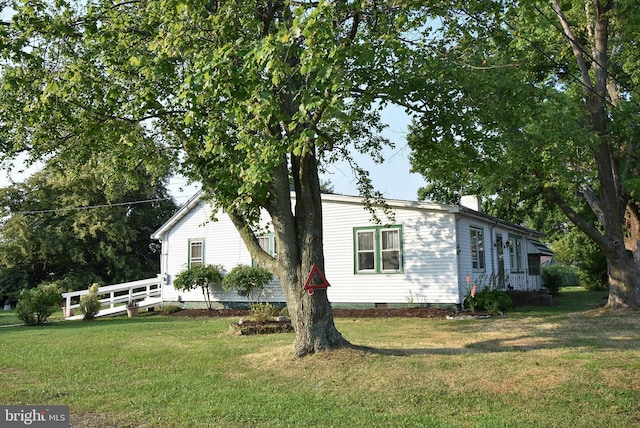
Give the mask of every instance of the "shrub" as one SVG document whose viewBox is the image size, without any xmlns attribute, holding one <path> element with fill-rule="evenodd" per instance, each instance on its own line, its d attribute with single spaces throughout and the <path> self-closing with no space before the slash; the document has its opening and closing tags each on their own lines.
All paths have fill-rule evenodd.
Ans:
<svg viewBox="0 0 640 428">
<path fill-rule="evenodd" d="M 272 278 L 272 273 L 261 267 L 254 267 L 246 265 L 238 265 L 231 270 L 224 278 L 222 284 L 223 288 L 228 290 L 234 288 L 238 291 L 238 295 L 246 297 L 251 305 L 254 303 L 254 295 L 261 293 Z"/>
<path fill-rule="evenodd" d="M 250 305 L 250 313 L 252 317 L 255 321 L 262 322 L 269 320 L 273 318 L 278 314 L 279 310 L 275 307 L 267 303 L 257 303 Z"/>
<path fill-rule="evenodd" d="M 179 273 L 174 280 L 174 287 L 179 290 L 185 291 L 189 291 L 194 289 L 200 287 L 206 302 L 208 309 L 212 309 L 211 293 L 213 287 L 222 283 L 224 268 L 220 265 L 195 265 Z"/>
<path fill-rule="evenodd" d="M 280 316 L 288 318 L 291 318 L 289 310 L 287 306 L 286 306 L 280 310 L 279 315 Z"/>
<path fill-rule="evenodd" d="M 505 292 L 487 287 L 484 287 L 481 291 L 477 292 L 474 298 L 472 297 L 470 292 L 464 300 L 464 306 L 470 308 L 473 312 L 477 309 L 482 309 L 493 314 L 510 309 L 513 305 L 512 300 Z"/>
<path fill-rule="evenodd" d="M 89 289 L 87 294 L 80 296 L 80 307 L 84 314 L 84 320 L 92 320 L 96 316 L 100 309 L 101 303 L 97 296 L 99 286 L 97 283 L 93 283 Z"/>
<path fill-rule="evenodd" d="M 31 289 L 26 289 L 21 292 L 16 309 L 16 314 L 18 318 L 28 325 L 39 325 L 44 324 L 48 317 L 54 313 L 58 308 L 62 301 L 61 290 L 54 282 L 49 284 L 42 284 L 35 288 Z"/>
<path fill-rule="evenodd" d="M 164 315 L 169 315 L 179 311 L 183 309 L 178 305 L 172 304 L 164 304 L 161 309 L 161 313 Z"/>
<path fill-rule="evenodd" d="M 562 272 L 556 269 L 552 269 L 551 267 L 547 267 L 542 270 L 541 275 L 543 285 L 548 291 L 550 295 L 555 296 L 559 295 L 560 288 L 563 284 Z"/>
</svg>

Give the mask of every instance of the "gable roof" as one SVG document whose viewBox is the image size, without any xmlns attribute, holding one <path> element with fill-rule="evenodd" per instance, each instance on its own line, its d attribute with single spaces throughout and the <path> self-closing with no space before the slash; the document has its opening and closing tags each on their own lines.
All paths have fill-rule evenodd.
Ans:
<svg viewBox="0 0 640 428">
<path fill-rule="evenodd" d="M 475 218 L 519 232 L 539 239 L 545 235 L 537 231 L 521 226 L 460 205 L 455 205 L 441 204 L 430 202 L 412 201 L 393 199 L 386 199 L 386 203 L 392 208 L 412 209 L 445 212 L 469 218 Z M 178 211 L 157 230 L 151 235 L 151 239 L 162 240 L 162 236 L 170 230 L 193 209 L 206 199 L 204 191 L 200 190 L 178 209 Z M 363 198 L 359 196 L 353 196 L 328 193 L 322 193 L 322 200 L 358 205 L 363 205 Z M 546 250 L 550 252 L 544 245 L 540 243 Z"/>
<path fill-rule="evenodd" d="M 198 205 L 203 197 L 203 193 L 201 189 L 194 195 L 184 204 L 157 230 L 151 235 L 151 239 L 158 240 L 162 240 L 162 236 L 168 231 L 176 224 L 194 208 Z"/>
</svg>

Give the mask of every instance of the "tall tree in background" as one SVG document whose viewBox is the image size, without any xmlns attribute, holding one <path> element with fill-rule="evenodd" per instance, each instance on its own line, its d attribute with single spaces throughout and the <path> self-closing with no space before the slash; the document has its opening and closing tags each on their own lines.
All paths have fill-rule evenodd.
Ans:
<svg viewBox="0 0 640 428">
<path fill-rule="evenodd" d="M 56 166 L 52 160 L 47 167 L 31 176 L 24 182 L 0 189 L 0 200 L 6 211 L 0 227 L 0 263 L 5 274 L 0 281 L 5 290 L 34 287 L 42 282 L 57 281 L 68 290 L 85 288 L 92 283 L 110 284 L 154 276 L 158 273 L 159 250 L 149 236 L 172 215 L 176 208 L 165 187 L 165 177 L 155 180 L 150 177 L 136 188 L 131 188 L 123 181 L 104 180 L 110 176 L 98 162 L 79 164 L 72 162 Z"/>
<path fill-rule="evenodd" d="M 450 200 L 464 193 L 475 193 L 496 198 L 495 205 L 510 209 L 528 210 L 544 197 L 558 208 L 601 249 L 607 260 L 610 290 L 608 308 L 640 308 L 640 223 L 638 199 L 640 184 L 638 141 L 640 64 L 638 57 L 637 36 L 640 32 L 640 10 L 635 1 L 625 0 L 552 1 L 507 1 L 450 2 L 441 29 L 442 38 L 434 39 L 435 51 L 424 87 L 409 106 L 425 113 L 413 126 L 410 144 L 413 149 L 413 169 L 423 174 L 429 184 L 421 194 L 439 200 Z"/>
<path fill-rule="evenodd" d="M 405 37 L 423 24 L 422 2 L 381 2 L 258 0 L 241 1 L 139 0 L 116 3 L 106 0 L 75 4 L 59 0 L 53 4 L 37 0 L 13 5 L 17 13 L 6 33 L 0 125 L 5 154 L 25 150 L 36 156 L 58 150 L 66 156 L 97 151 L 128 163 L 142 162 L 151 165 L 167 157 L 181 160 L 184 173 L 201 182 L 217 206 L 226 209 L 254 259 L 279 277 L 296 332 L 293 353 L 298 356 L 348 344 L 334 325 L 331 307 L 324 289 L 310 295 L 302 288 L 313 264 L 324 270 L 319 169 L 336 158 L 350 160 L 359 176 L 361 193 L 373 204 L 378 196 L 372 189 L 366 172 L 354 165 L 351 154 L 356 151 L 378 158 L 382 143 L 379 112 L 399 77 L 406 79 L 405 63 L 412 42 Z M 278 244 L 278 254 L 273 258 L 259 247 L 255 230 L 262 209 L 268 213 Z M 149 139 L 138 145 L 128 134 L 143 130 Z M 119 136 L 115 139 L 93 138 L 95 132 Z M 290 198 L 290 181 L 296 198 Z"/>
</svg>

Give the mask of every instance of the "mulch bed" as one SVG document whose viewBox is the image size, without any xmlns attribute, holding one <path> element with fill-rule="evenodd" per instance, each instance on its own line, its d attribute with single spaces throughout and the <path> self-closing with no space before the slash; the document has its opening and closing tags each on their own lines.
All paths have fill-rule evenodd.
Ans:
<svg viewBox="0 0 640 428">
<path fill-rule="evenodd" d="M 448 317 L 454 317 L 457 313 L 452 309 L 446 309 L 422 307 L 416 307 L 412 308 L 392 308 L 358 309 L 333 309 L 334 318 L 379 318 L 402 317 L 427 318 L 437 318 L 444 319 Z M 241 309 L 221 309 L 217 310 L 199 309 L 184 309 L 171 314 L 172 316 L 187 317 L 249 317 L 249 311 Z"/>
<path fill-rule="evenodd" d="M 230 324 L 230 334 L 238 336 L 290 332 L 294 331 L 290 321 L 265 321 L 259 322 L 243 318 L 250 318 L 250 311 L 241 309 L 220 309 L 216 310 L 200 309 L 183 309 L 171 314 L 172 316 L 197 318 L 208 317 L 239 317 L 239 320 Z M 398 317 L 444 319 L 456 319 L 487 318 L 491 315 L 477 312 L 473 315 L 469 312 L 459 313 L 452 309 L 446 309 L 422 307 L 404 308 L 346 309 L 333 309 L 334 318 L 385 318 Z"/>
</svg>

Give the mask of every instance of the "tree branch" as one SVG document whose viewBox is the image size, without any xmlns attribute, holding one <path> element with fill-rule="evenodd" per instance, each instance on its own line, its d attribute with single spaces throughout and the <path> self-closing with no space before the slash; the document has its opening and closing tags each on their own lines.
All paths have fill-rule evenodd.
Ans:
<svg viewBox="0 0 640 428">
<path fill-rule="evenodd" d="M 588 66 L 583 55 L 583 49 L 577 42 L 577 40 L 559 4 L 559 0 L 552 0 L 552 6 L 554 11 L 558 17 L 562 26 L 565 35 L 569 40 L 575 57 L 577 61 L 581 76 L 584 84 L 590 88 L 593 87 L 589 73 Z"/>
<path fill-rule="evenodd" d="M 554 187 L 544 187 L 545 193 L 550 200 L 566 215 L 569 220 L 601 247 L 610 247 L 610 243 L 602 233 L 588 222 L 586 219 L 577 213 Z"/>
</svg>

